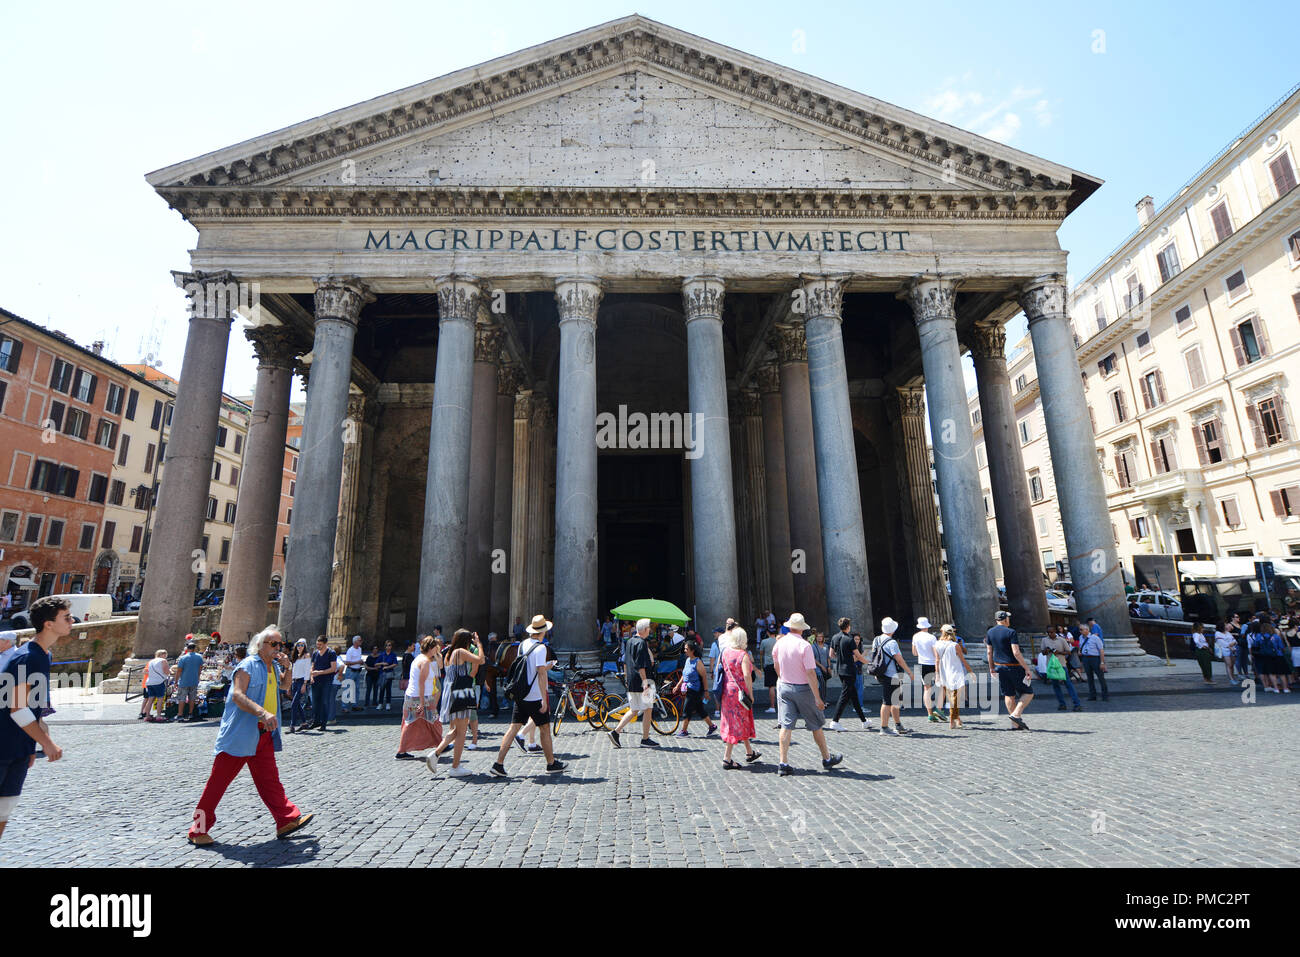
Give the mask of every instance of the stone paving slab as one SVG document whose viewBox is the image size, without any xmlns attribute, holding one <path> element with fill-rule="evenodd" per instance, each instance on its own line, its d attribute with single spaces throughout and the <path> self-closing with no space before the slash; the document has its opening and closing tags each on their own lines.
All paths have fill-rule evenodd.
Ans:
<svg viewBox="0 0 1300 957">
<path fill-rule="evenodd" d="M 791 760 L 801 773 L 778 779 L 773 720 L 758 714 L 760 764 L 735 772 L 720 768 L 722 745 L 715 739 L 664 739 L 660 751 L 637 748 L 633 732 L 616 751 L 606 736 L 567 724 L 557 743 L 566 773 L 547 777 L 540 759 L 511 750 L 506 782 L 486 775 L 491 754 L 467 753 L 471 779 L 432 778 L 422 762 L 395 762 L 396 725 L 367 723 L 287 738 L 279 763 L 289 798 L 318 816 L 298 837 L 280 842 L 247 774 L 237 778 L 219 809 L 213 849 L 192 849 L 182 838 L 210 765 L 216 725 L 70 724 L 53 729 L 67 758 L 33 768 L 19 808 L 0 842 L 0 865 L 199 866 L 414 866 L 584 863 L 614 866 L 836 864 L 878 865 L 1297 866 L 1300 848 L 1287 800 L 1300 769 L 1295 743 L 1300 696 L 1260 695 L 1252 705 L 1225 689 L 1217 693 L 1123 696 L 1076 713 L 1057 714 L 1053 697 L 1037 698 L 1027 714 L 1032 732 L 1011 732 L 1005 716 L 971 717 L 964 731 L 905 717 L 915 733 L 906 739 L 856 731 L 830 735 L 832 748 L 846 754 L 840 770 L 822 773 L 810 734 L 797 731 Z M 484 739 L 501 732 L 501 722 L 484 721 Z"/>
</svg>

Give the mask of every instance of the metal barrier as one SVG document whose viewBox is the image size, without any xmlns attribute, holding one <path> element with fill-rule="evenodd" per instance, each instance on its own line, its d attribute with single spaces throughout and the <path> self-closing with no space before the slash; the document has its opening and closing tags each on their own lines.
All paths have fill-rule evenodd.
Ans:
<svg viewBox="0 0 1300 957">
<path fill-rule="evenodd" d="M 144 692 L 144 688 L 142 684 L 136 682 L 137 675 L 142 675 L 147 664 L 131 665 L 127 673 L 127 679 L 124 693 L 126 703 L 134 699 L 134 698 L 143 697 Z"/>
</svg>

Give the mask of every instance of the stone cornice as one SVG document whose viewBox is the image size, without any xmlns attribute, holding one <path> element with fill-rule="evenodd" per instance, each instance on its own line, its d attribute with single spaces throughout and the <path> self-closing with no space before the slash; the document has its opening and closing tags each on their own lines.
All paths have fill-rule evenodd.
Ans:
<svg viewBox="0 0 1300 957">
<path fill-rule="evenodd" d="M 1064 188 L 1078 191 L 1074 206 L 1100 184 L 1065 168 L 874 99 L 635 15 L 473 67 L 158 171 L 147 177 L 153 186 L 252 184 L 279 178 L 363 150 L 384 147 L 449 124 L 497 114 L 600 78 L 640 67 L 685 79 L 726 99 L 754 105 L 904 160 L 910 166 L 923 166 L 997 189 Z"/>
<path fill-rule="evenodd" d="M 696 189 L 568 187 L 399 187 L 315 186 L 282 188 L 165 187 L 158 192 L 190 222 L 290 218 L 458 218 L 483 219 L 584 217 L 653 220 L 694 216 L 716 218 L 886 220 L 890 222 L 965 221 L 1021 221 L 1059 223 L 1067 214 L 1068 191 L 876 190 L 776 189 Z"/>
</svg>

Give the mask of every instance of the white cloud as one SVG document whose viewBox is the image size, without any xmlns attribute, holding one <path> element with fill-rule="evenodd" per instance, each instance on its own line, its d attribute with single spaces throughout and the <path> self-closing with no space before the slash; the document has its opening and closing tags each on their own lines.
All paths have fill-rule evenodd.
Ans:
<svg viewBox="0 0 1300 957">
<path fill-rule="evenodd" d="M 1006 112 L 996 124 L 980 133 L 985 137 L 1002 142 L 1008 142 L 1015 137 L 1022 124 L 1018 115 L 1013 112 Z"/>
<path fill-rule="evenodd" d="M 927 99 L 927 111 L 934 117 L 985 137 L 1003 142 L 1011 142 L 1022 129 L 1026 114 L 1041 127 L 1049 126 L 1053 120 L 1050 100 L 1043 97 L 1041 90 L 1017 85 L 1004 95 L 991 96 L 976 88 L 973 75 L 946 78 L 939 91 Z"/>
</svg>

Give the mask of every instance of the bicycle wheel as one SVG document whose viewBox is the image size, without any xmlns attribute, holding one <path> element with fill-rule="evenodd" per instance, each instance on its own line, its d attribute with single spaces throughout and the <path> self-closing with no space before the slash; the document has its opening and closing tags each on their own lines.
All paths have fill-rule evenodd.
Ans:
<svg viewBox="0 0 1300 957">
<path fill-rule="evenodd" d="M 560 701 L 558 707 L 555 708 L 552 720 L 552 736 L 558 735 L 568 706 L 568 701 Z"/>
<path fill-rule="evenodd" d="M 604 697 L 600 702 L 599 715 L 600 726 L 606 730 L 612 730 L 619 722 L 627 710 L 624 700 L 618 695 L 612 694 Z"/>
<path fill-rule="evenodd" d="M 671 699 L 657 698 L 652 710 L 651 722 L 657 733 L 666 736 L 674 734 L 677 730 L 680 722 L 680 716 L 677 708 Z"/>
<path fill-rule="evenodd" d="M 602 711 L 606 698 L 605 694 L 598 692 L 592 692 L 587 695 L 584 701 L 584 710 L 581 717 L 587 721 L 592 729 L 598 729 L 602 727 Z"/>
</svg>

